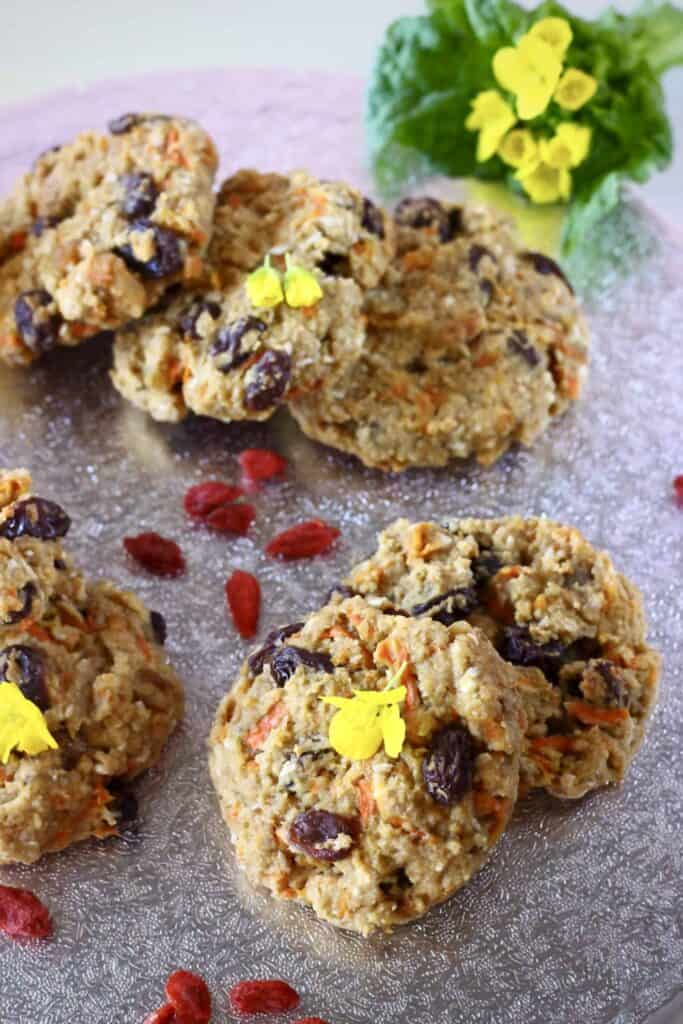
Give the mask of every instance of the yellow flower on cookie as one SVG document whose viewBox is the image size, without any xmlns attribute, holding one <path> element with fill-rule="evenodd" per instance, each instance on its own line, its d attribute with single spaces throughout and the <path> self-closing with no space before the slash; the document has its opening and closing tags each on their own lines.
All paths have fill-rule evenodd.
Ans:
<svg viewBox="0 0 683 1024">
<path fill-rule="evenodd" d="M 271 267 L 269 254 L 264 259 L 264 264 L 248 276 L 245 285 L 248 297 L 253 306 L 257 308 L 272 308 L 280 304 L 285 299 L 280 275 L 277 270 Z"/>
<path fill-rule="evenodd" d="M 553 47 L 541 37 L 529 33 L 521 38 L 515 47 L 504 47 L 497 51 L 493 58 L 492 66 L 495 77 L 502 87 L 515 95 L 517 112 L 520 119 L 529 120 L 538 116 L 545 111 L 552 98 L 558 84 L 562 70 L 562 61 Z"/>
<path fill-rule="evenodd" d="M 399 705 L 406 699 L 406 686 L 396 686 L 408 664 L 404 662 L 398 672 L 392 677 L 384 690 L 378 691 L 353 690 L 353 698 L 332 697 L 321 698 L 323 702 L 339 708 L 332 719 L 329 729 L 329 742 L 338 754 L 351 760 L 364 760 L 375 755 L 384 743 L 385 754 L 395 759 L 401 753 L 406 733 L 406 726 L 401 716 Z"/>
<path fill-rule="evenodd" d="M 472 110 L 465 123 L 466 128 L 471 131 L 479 131 L 476 158 L 478 162 L 483 162 L 491 158 L 496 152 L 501 142 L 510 129 L 516 122 L 514 111 L 504 98 L 496 89 L 481 91 L 472 101 Z"/>
<path fill-rule="evenodd" d="M 594 77 L 579 69 L 568 68 L 562 76 L 553 93 L 553 97 L 558 105 L 564 109 L 576 111 L 586 104 L 595 94 L 598 83 Z"/>
<path fill-rule="evenodd" d="M 292 308 L 309 307 L 315 305 L 323 296 L 323 291 L 317 279 L 313 273 L 305 269 L 291 264 L 290 256 L 286 254 L 286 272 L 284 276 L 284 295 L 286 303 Z"/>
<path fill-rule="evenodd" d="M 58 745 L 50 733 L 43 715 L 39 708 L 24 696 L 16 684 L 9 682 L 0 683 L 0 762 L 7 765 L 11 752 L 15 749 L 30 755 L 36 755 L 50 749 L 57 749 Z"/>
</svg>

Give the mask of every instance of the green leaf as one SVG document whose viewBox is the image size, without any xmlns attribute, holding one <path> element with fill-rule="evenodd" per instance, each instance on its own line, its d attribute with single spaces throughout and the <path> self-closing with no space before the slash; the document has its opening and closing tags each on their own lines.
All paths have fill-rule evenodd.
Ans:
<svg viewBox="0 0 683 1024">
<path fill-rule="evenodd" d="M 494 49 L 508 44 L 526 31 L 532 20 L 530 13 L 511 0 L 429 0 L 429 9 L 443 15 L 451 27 L 464 31 L 471 30 L 483 44 Z"/>
<path fill-rule="evenodd" d="M 608 174 L 596 182 L 592 182 L 581 192 L 576 193 L 569 208 L 562 235 L 562 249 L 565 256 L 570 255 L 580 242 L 595 229 L 595 226 L 617 206 L 621 198 L 622 174 L 617 171 Z"/>
<path fill-rule="evenodd" d="M 600 20 L 600 25 L 613 31 L 621 31 L 623 48 L 629 55 L 632 63 L 646 62 L 655 74 L 660 75 L 667 69 L 683 63 L 683 10 L 668 3 L 659 4 L 648 0 L 630 17 L 618 16 L 612 11 L 606 12 Z"/>
</svg>

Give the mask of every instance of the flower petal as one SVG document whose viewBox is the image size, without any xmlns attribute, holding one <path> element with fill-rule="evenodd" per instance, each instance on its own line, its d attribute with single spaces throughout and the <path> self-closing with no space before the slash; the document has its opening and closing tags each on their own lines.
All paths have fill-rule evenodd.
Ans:
<svg viewBox="0 0 683 1024">
<path fill-rule="evenodd" d="M 378 714 L 375 708 L 352 701 L 349 705 L 336 713 L 332 719 L 329 729 L 329 741 L 337 753 L 352 760 L 363 760 L 373 756 L 380 748 L 382 741 L 382 732 Z"/>
<path fill-rule="evenodd" d="M 492 63 L 492 68 L 495 78 L 502 87 L 516 94 L 519 89 L 524 87 L 527 75 L 527 70 L 521 58 L 519 51 L 514 47 L 503 47 L 495 53 Z"/>
<path fill-rule="evenodd" d="M 406 725 L 400 714 L 399 706 L 393 705 L 382 710 L 380 716 L 380 725 L 386 753 L 389 757 L 396 758 L 401 752 L 406 737 Z"/>
<path fill-rule="evenodd" d="M 562 199 L 568 199 L 571 192 L 571 176 L 568 170 L 555 168 L 542 160 L 528 168 L 523 168 L 515 175 L 533 202 L 540 204 L 556 203 Z"/>
<path fill-rule="evenodd" d="M 575 111 L 579 109 L 588 102 L 595 94 L 598 84 L 594 77 L 578 69 L 568 68 L 564 73 L 559 81 L 553 95 L 556 102 L 564 109 Z"/>
<path fill-rule="evenodd" d="M 540 20 L 533 25 L 528 34 L 533 37 L 539 38 L 552 48 L 559 59 L 563 59 L 573 37 L 571 26 L 565 18 L 549 17 Z"/>
<path fill-rule="evenodd" d="M 311 307 L 320 301 L 323 296 L 323 291 L 315 275 L 306 269 L 294 266 L 289 266 L 284 277 L 284 296 L 287 303 L 291 308 Z"/>
<path fill-rule="evenodd" d="M 284 298 L 284 294 L 279 273 L 269 265 L 268 257 L 264 264 L 248 276 L 245 286 L 250 302 L 257 308 L 271 308 L 281 303 Z"/>
<path fill-rule="evenodd" d="M 50 733 L 43 715 L 39 708 L 25 697 L 17 685 L 9 682 L 0 683 L 0 761 L 6 765 L 13 748 L 33 756 L 50 749 L 58 749 L 58 744 Z"/>
<path fill-rule="evenodd" d="M 504 162 L 513 167 L 518 168 L 529 165 L 538 159 L 538 145 L 531 132 L 525 129 L 516 129 L 508 133 L 499 145 L 498 152 Z"/>
</svg>

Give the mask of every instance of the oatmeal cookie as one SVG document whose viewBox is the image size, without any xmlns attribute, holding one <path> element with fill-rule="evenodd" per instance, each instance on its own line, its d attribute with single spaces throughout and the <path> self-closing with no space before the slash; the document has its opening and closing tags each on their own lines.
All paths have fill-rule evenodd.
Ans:
<svg viewBox="0 0 683 1024">
<path fill-rule="evenodd" d="M 43 153 L 0 206 L 0 359 L 11 364 L 28 364 L 56 345 L 74 345 L 104 330 L 116 328 L 149 310 L 173 282 L 198 280 L 203 274 L 203 256 L 209 241 L 214 206 L 213 181 L 218 159 L 212 140 L 194 121 L 149 114 L 128 115 L 111 122 L 109 136 L 85 131 L 72 142 Z"/>
<path fill-rule="evenodd" d="M 368 466 L 397 472 L 412 466 L 442 466 L 452 459 L 473 456 L 486 465 L 494 461 L 514 442 L 530 445 L 556 416 L 580 395 L 586 372 L 588 332 L 572 291 L 557 264 L 542 255 L 518 250 L 506 222 L 480 208 L 448 208 L 434 200 L 422 199 L 398 208 L 397 253 L 380 283 L 366 291 L 363 310 L 368 325 L 362 357 L 332 381 L 324 381 L 316 391 L 291 398 L 290 411 L 308 436 L 359 457 Z"/>
<path fill-rule="evenodd" d="M 32 756 L 13 749 L 6 764 L 0 764 L 0 862 L 32 863 L 43 855 L 92 836 L 103 837 L 115 834 L 133 800 L 124 785 L 157 761 L 165 742 L 183 714 L 182 685 L 166 661 L 161 645 L 164 638 L 163 618 L 145 608 L 135 597 L 106 582 L 87 582 L 61 546 L 71 521 L 58 504 L 30 494 L 30 477 L 23 470 L 0 475 L 0 687 L 11 682 L 42 711 L 47 726 L 58 747 Z"/>
<path fill-rule="evenodd" d="M 517 686 L 528 721 L 522 757 L 522 789 L 541 787 L 557 796 L 576 798 L 599 786 L 621 781 L 642 741 L 648 718 L 656 702 L 660 657 L 648 644 L 641 597 L 635 585 L 615 569 L 607 553 L 594 549 L 576 529 L 543 519 L 511 517 L 496 519 L 459 519 L 444 524 L 398 520 L 380 535 L 377 552 L 352 570 L 341 592 L 360 592 L 372 605 L 436 619 L 445 624 L 464 620 L 483 630 L 505 660 L 517 667 Z"/>
<path fill-rule="evenodd" d="M 416 919 L 459 889 L 483 863 L 506 825 L 516 799 L 522 714 L 510 671 L 481 632 L 461 623 L 448 627 L 428 618 L 414 619 L 383 613 L 357 597 L 329 604 L 300 623 L 275 631 L 244 665 L 237 684 L 220 705 L 210 740 L 210 770 L 239 860 L 253 884 L 265 886 L 277 899 L 294 899 L 311 906 L 322 919 L 365 934 Z M 382 747 L 362 761 L 342 756 L 330 745 L 329 732 L 335 709 L 320 698 L 351 698 L 353 691 L 383 691 L 405 662 L 401 679 L 407 690 L 401 712 L 407 729 L 403 748 L 394 760 Z"/>
</svg>

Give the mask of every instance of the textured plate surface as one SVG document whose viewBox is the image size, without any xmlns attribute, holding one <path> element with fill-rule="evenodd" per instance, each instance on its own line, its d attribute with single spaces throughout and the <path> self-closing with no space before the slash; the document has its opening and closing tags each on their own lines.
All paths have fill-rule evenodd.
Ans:
<svg viewBox="0 0 683 1024">
<path fill-rule="evenodd" d="M 530 451 L 510 453 L 490 471 L 469 467 L 385 477 L 307 441 L 283 412 L 267 426 L 230 427 L 197 418 L 177 427 L 158 426 L 118 398 L 106 381 L 109 351 L 98 343 L 52 357 L 29 373 L 0 372 L 0 463 L 31 467 L 38 492 L 61 502 L 74 517 L 69 546 L 87 571 L 132 588 L 169 619 L 169 653 L 188 685 L 188 717 L 160 764 L 139 786 L 141 813 L 137 835 L 69 850 L 30 869 L 0 868 L 0 883 L 30 886 L 51 906 L 57 927 L 54 942 L 37 947 L 0 941 L 0 1024 L 135 1024 L 161 1002 L 166 974 L 180 966 L 204 973 L 216 996 L 215 1022 L 231 1020 L 225 990 L 243 977 L 285 977 L 303 993 L 302 1016 L 317 1014 L 335 1024 L 542 1024 L 637 1024 L 656 1012 L 657 1024 L 682 1020 L 683 961 L 681 827 L 683 513 L 671 500 L 671 479 L 683 470 L 683 250 L 660 225 L 636 209 L 602 239 L 601 252 L 619 255 L 618 270 L 608 262 L 577 268 L 592 287 L 593 363 L 586 399 Z M 372 549 L 375 533 L 396 516 L 496 515 L 542 513 L 576 524 L 643 588 L 654 641 L 665 653 L 661 697 L 647 740 L 625 784 L 571 805 L 533 796 L 523 804 L 490 863 L 463 892 L 419 923 L 388 936 L 365 940 L 336 932 L 300 908 L 272 903 L 245 888 L 232 858 L 207 775 L 204 743 L 214 709 L 246 651 L 226 619 L 222 585 L 232 568 L 252 569 L 262 581 L 265 609 L 259 634 L 314 607 L 347 566 Z M 199 117 L 220 143 L 224 172 L 248 164 L 280 170 L 303 164 L 323 177 L 344 176 L 363 187 L 360 85 L 344 78 L 219 72 L 142 78 L 0 111 L 0 187 L 4 189 L 39 150 L 127 109 L 170 109 Z M 272 445 L 292 460 L 289 478 L 257 495 L 258 516 L 249 538 L 228 542 L 187 527 L 180 505 L 186 487 L 209 476 L 237 480 L 235 454 L 248 445 Z M 333 556 L 283 567 L 265 559 L 261 549 L 274 531 L 316 515 L 340 526 L 343 536 Z M 188 560 L 187 576 L 161 582 L 137 571 L 125 558 L 121 538 L 151 528 L 180 540 Z"/>
</svg>

